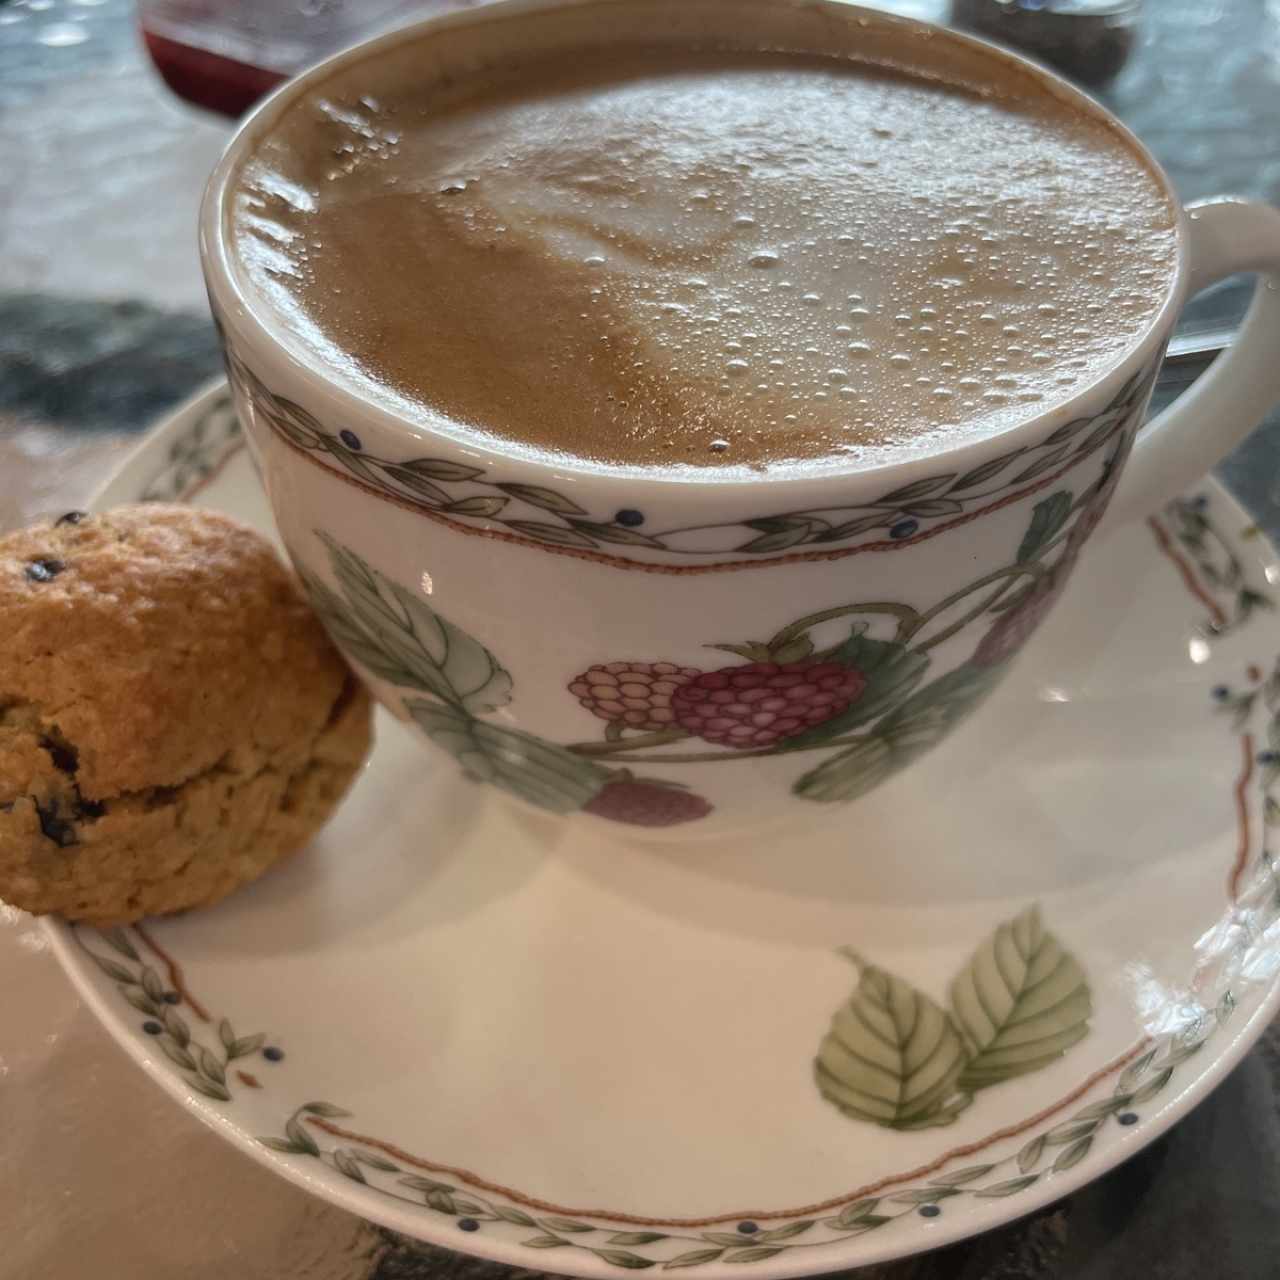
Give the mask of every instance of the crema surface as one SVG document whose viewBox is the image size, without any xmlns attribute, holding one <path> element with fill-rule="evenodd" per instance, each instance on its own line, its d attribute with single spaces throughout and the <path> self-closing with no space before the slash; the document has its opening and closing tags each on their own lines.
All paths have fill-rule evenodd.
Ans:
<svg viewBox="0 0 1280 1280">
<path fill-rule="evenodd" d="M 629 49 L 500 65 L 463 82 L 382 82 L 376 62 L 350 70 L 297 103 L 236 176 L 230 228 L 237 269 L 286 333 L 344 381 L 435 428 L 502 448 L 624 469 L 746 469 L 877 465 L 998 432 L 1067 400 L 1123 357 L 1169 296 L 1175 265 L 1175 214 L 1161 186 L 1120 132 L 1045 92 L 977 93 L 936 76 L 821 56 Z"/>
</svg>

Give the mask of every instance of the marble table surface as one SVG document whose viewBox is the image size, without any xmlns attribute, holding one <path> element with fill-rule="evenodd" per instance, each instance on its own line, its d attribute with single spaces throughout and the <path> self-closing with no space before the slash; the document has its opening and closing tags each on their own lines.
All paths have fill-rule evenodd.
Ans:
<svg viewBox="0 0 1280 1280">
<path fill-rule="evenodd" d="M 227 122 L 189 110 L 166 91 L 145 61 L 127 0 L 0 0 L 0 531 L 79 504 L 155 417 L 219 370 L 195 253 L 194 219 L 201 184 L 230 131 Z M 0 903 L 0 1280 L 423 1280 L 427 1277 L 506 1280 L 508 1269 L 409 1242 L 321 1203 L 252 1164 L 172 1104 L 125 1060 L 64 981 L 31 918 Z M 1084 1190 L 1018 1223 L 941 1251 L 858 1273 L 867 1280 L 1197 1280 L 1262 1280 L 1280 1269 L 1280 1030 L 1275 1026 L 1210 1099 L 1145 1152 Z M 1227 191 L 1280 201 L 1280 0 L 1148 0 L 1135 59 L 1105 97 L 1154 149 L 1187 199 Z M 1280 536 L 1280 417 L 1274 416 L 1222 467 L 1222 475 L 1273 537 Z M 1211 327 L 1238 317 L 1242 291 L 1228 286 L 1200 302 L 1188 323 Z M 888 7 L 932 18 L 944 16 L 945 0 L 906 0 Z"/>
</svg>

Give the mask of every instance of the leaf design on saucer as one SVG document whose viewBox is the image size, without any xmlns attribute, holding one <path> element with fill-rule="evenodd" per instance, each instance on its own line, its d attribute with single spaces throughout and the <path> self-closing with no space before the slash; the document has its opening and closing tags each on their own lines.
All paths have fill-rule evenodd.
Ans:
<svg viewBox="0 0 1280 1280">
<path fill-rule="evenodd" d="M 950 1123 L 970 1099 L 956 1097 L 956 1085 L 968 1059 L 962 1041 L 949 1015 L 927 996 L 902 979 L 872 965 L 862 964 L 859 983 L 851 998 L 837 1011 L 815 1061 L 815 1078 L 823 1096 L 848 1116 L 894 1129 L 915 1129 Z"/>
<path fill-rule="evenodd" d="M 608 771 L 586 758 L 534 736 L 474 718 L 453 706 L 416 699 L 405 702 L 407 711 L 432 741 L 452 754 L 471 777 L 492 784 L 521 799 L 559 814 L 577 811 L 597 795 L 611 776 Z"/>
<path fill-rule="evenodd" d="M 1080 965 L 1043 926 L 1039 909 L 1035 904 L 1001 926 L 980 946 L 951 986 L 951 1009 L 971 1057 L 959 1080 L 960 1090 L 973 1092 L 1038 1069 L 1051 1063 L 1087 1034 L 1092 1008 L 1089 986 Z"/>
<path fill-rule="evenodd" d="M 854 996 L 836 1012 L 815 1063 L 815 1079 L 824 1097 L 850 1116 L 900 1130 L 949 1124 L 971 1103 L 977 1091 L 1050 1065 L 1087 1034 L 1092 1010 L 1090 990 L 1081 966 L 1043 926 L 1038 905 L 1033 905 L 1000 926 L 983 942 L 951 984 L 949 1013 L 909 983 L 844 951 L 862 970 Z M 1126 1090 L 1118 1097 L 1079 1113 L 1072 1124 L 1029 1142 L 1016 1159 L 1021 1173 L 1028 1174 L 1041 1157 L 1046 1142 L 1060 1144 L 1090 1139 L 1099 1122 L 1138 1097 Z M 985 1178 L 996 1165 L 966 1167 L 930 1181 L 933 1189 L 962 1186 Z M 1146 1069 L 1150 1059 L 1134 1064 L 1130 1080 Z M 1072 1162 L 1083 1157 L 1084 1149 L 1058 1158 Z"/>
<path fill-rule="evenodd" d="M 311 575 L 302 575 L 313 605 L 339 644 L 373 674 L 398 686 L 425 691 L 470 714 L 493 711 L 511 701 L 511 677 L 487 648 L 437 613 L 421 596 L 384 577 L 353 552 L 321 534 L 329 551 L 331 564 L 346 603 Z"/>
</svg>

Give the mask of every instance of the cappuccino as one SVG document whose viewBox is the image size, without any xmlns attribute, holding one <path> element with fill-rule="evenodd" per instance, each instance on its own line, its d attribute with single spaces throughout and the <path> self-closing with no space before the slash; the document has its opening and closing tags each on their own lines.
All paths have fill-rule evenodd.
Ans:
<svg viewBox="0 0 1280 1280">
<path fill-rule="evenodd" d="M 742 472 L 879 466 L 999 432 L 1065 402 L 1121 360 L 1168 300 L 1175 271 L 1175 211 L 1162 185 L 1122 133 L 1019 70 L 1004 91 L 951 78 L 936 49 L 917 67 L 906 47 L 891 62 L 799 53 L 616 46 L 498 62 L 466 76 L 410 75 L 411 61 L 350 65 L 293 105 L 235 179 L 230 232 L 241 280 L 269 303 L 280 329 L 357 390 L 444 432 L 495 448 L 607 469 Z"/>
</svg>

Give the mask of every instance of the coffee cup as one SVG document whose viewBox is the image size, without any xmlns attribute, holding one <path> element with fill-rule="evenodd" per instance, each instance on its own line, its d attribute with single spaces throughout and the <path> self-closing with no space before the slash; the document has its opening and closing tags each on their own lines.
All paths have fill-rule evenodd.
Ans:
<svg viewBox="0 0 1280 1280">
<path fill-rule="evenodd" d="M 535 809 L 652 837 L 751 831 L 764 822 L 834 813 L 925 754 L 987 698 L 1053 606 L 1099 523 L 1141 517 L 1200 477 L 1280 399 L 1280 213 L 1231 198 L 1180 208 L 1155 160 L 1099 106 L 1047 71 L 972 38 L 827 0 L 515 0 L 396 31 L 330 60 L 283 87 L 245 120 L 211 178 L 201 214 L 202 259 L 234 395 L 284 543 L 328 631 L 381 701 L 421 735 L 436 761 Z M 927 433 L 904 449 L 722 468 L 658 467 L 560 452 L 437 423 L 394 395 L 371 391 L 339 356 L 297 338 L 269 294 L 290 266 L 247 272 L 236 240 L 246 215 L 245 166 L 298 145 L 301 104 L 322 102 L 329 125 L 346 111 L 358 142 L 394 150 L 401 121 L 375 127 L 332 87 L 358 67 L 377 115 L 381 66 L 412 64 L 443 85 L 481 81 L 494 65 L 622 50 L 631 42 L 652 59 L 696 50 L 876 60 L 898 75 L 903 49 L 949 60 L 978 111 L 994 86 L 1016 85 L 1125 147 L 1168 209 L 1167 261 L 1119 348 L 1056 398 L 1018 400 L 996 430 Z M 1183 301 L 1216 280 L 1247 270 L 1264 279 L 1235 343 L 1177 404 L 1143 425 L 1149 396 Z M 1078 283 L 1059 274 L 1015 303 L 1047 314 L 1072 305 Z M 540 395 L 580 386 L 577 372 L 548 368 Z M 278 185 L 269 195 L 303 208 L 320 193 Z M 973 397 L 1001 399 L 999 363 Z M 350 171 L 351 153 L 335 149 L 334 182 Z M 1111 250 L 1104 243 L 1091 275 L 1106 276 Z M 839 402 L 837 369 L 822 402 Z"/>
</svg>

